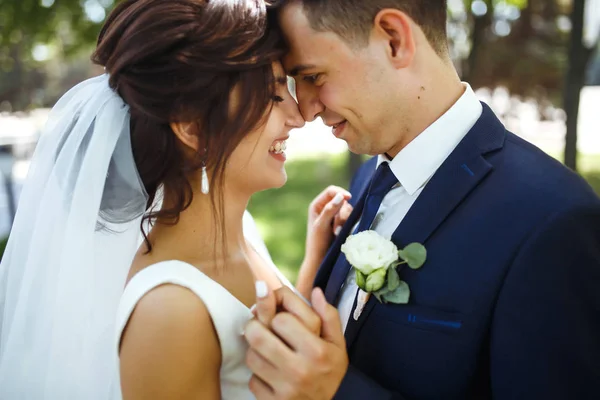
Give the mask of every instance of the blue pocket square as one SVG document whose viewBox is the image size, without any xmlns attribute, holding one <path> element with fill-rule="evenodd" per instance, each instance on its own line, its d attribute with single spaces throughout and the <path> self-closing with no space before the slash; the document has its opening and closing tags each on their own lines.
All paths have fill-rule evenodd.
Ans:
<svg viewBox="0 0 600 400">
<path fill-rule="evenodd" d="M 417 315 L 413 314 L 408 314 L 407 317 L 409 323 L 423 324 L 427 324 L 441 326 L 450 328 L 457 329 L 461 328 L 462 322 L 458 321 L 438 320 L 421 317 Z"/>
</svg>

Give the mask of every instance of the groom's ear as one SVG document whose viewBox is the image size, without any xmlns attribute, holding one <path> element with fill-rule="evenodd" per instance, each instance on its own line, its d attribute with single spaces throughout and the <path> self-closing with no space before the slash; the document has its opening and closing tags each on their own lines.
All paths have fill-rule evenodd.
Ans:
<svg viewBox="0 0 600 400">
<path fill-rule="evenodd" d="M 198 152 L 200 148 L 200 141 L 198 135 L 196 131 L 196 127 L 194 123 L 189 123 L 175 122 L 170 124 L 171 129 L 178 139 L 186 146 L 191 149 L 195 152 Z"/>
<path fill-rule="evenodd" d="M 416 47 L 414 33 L 416 26 L 413 20 L 405 13 L 396 9 L 387 8 L 380 11 L 376 16 L 374 22 L 374 34 L 387 45 L 386 54 L 391 63 L 398 69 L 409 67 L 415 57 Z"/>
</svg>

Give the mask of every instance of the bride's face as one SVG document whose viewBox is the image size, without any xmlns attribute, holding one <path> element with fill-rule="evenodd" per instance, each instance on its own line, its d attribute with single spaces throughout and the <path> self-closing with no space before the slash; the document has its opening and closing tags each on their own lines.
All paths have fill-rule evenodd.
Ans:
<svg viewBox="0 0 600 400">
<path fill-rule="evenodd" d="M 276 82 L 276 92 L 273 107 L 264 125 L 255 131 L 248 133 L 236 148 L 229 159 L 226 169 L 225 185 L 237 191 L 241 190 L 250 194 L 271 188 L 281 187 L 285 184 L 287 177 L 284 165 L 286 160 L 285 149 L 287 139 L 291 130 L 295 128 L 299 128 L 304 125 L 304 121 L 298 109 L 297 103 L 288 90 L 287 78 L 281 65 L 278 61 L 274 66 L 274 70 Z"/>
</svg>

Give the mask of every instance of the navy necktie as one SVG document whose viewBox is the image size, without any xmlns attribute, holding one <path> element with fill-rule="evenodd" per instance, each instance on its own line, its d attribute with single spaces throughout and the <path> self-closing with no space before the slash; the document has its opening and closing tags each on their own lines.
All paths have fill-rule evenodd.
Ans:
<svg viewBox="0 0 600 400">
<path fill-rule="evenodd" d="M 358 226 L 354 233 L 356 233 L 367 230 L 371 227 L 384 197 L 398 181 L 398 180 L 391 170 L 388 163 L 384 162 L 378 168 L 372 179 L 368 190 L 362 215 Z M 344 255 L 341 253 L 333 269 L 325 290 L 325 295 L 330 304 L 335 304 L 339 291 L 349 272 L 350 266 Z"/>
</svg>

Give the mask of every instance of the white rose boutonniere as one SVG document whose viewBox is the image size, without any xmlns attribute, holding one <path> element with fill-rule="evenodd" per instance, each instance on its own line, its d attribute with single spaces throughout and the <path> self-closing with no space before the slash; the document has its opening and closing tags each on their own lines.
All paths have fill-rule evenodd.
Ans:
<svg viewBox="0 0 600 400">
<path fill-rule="evenodd" d="M 350 264 L 355 270 L 357 284 L 362 292 L 359 296 L 359 302 L 357 309 L 359 315 L 368 298 L 368 294 L 373 294 L 381 303 L 407 304 L 410 296 L 410 292 L 408 284 L 400 279 L 397 266 L 405 264 L 414 270 L 422 267 L 426 260 L 426 249 L 422 244 L 416 243 L 410 244 L 400 251 L 394 243 L 371 230 L 367 230 L 348 237 L 341 249 Z M 355 319 L 359 317 L 355 314 Z"/>
</svg>

